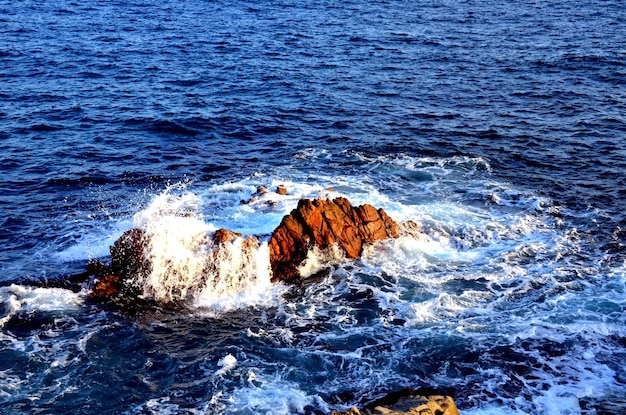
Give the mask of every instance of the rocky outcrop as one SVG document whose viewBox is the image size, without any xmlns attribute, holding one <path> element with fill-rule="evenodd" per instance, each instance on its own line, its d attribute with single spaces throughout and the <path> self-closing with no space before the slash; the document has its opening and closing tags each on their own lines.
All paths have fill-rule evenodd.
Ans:
<svg viewBox="0 0 626 415">
<path fill-rule="evenodd" d="M 309 251 L 316 248 L 323 250 L 336 246 L 346 258 L 358 258 L 366 245 L 389 238 L 397 238 L 400 234 L 400 226 L 382 210 L 367 204 L 355 207 L 345 198 L 339 197 L 333 200 L 327 199 L 304 199 L 299 201 L 296 209 L 286 216 L 272 234 L 269 240 L 269 257 L 272 274 L 272 281 L 295 281 L 300 278 L 299 267 L 306 258 Z M 96 298 L 109 298 L 115 296 L 131 298 L 141 295 L 142 287 L 134 286 L 133 281 L 145 281 L 152 272 L 153 266 L 149 252 L 151 245 L 149 234 L 140 229 L 132 229 L 123 233 L 110 249 L 112 263 L 108 267 L 101 264 L 92 268 L 95 281 L 92 296 Z M 223 246 L 238 238 L 243 238 L 246 246 L 251 249 L 259 246 L 259 240 L 253 236 L 246 237 L 241 234 L 224 229 L 218 229 L 206 243 L 218 248 L 212 250 L 213 258 L 207 256 L 207 263 L 202 274 L 204 279 L 213 272 L 211 265 L 220 251 L 219 246 Z M 411 232 L 410 227 L 403 230 Z"/>
<path fill-rule="evenodd" d="M 111 262 L 108 267 L 99 262 L 94 262 L 88 265 L 87 273 L 95 277 L 91 295 L 94 299 L 107 299 L 116 297 L 135 298 L 141 294 L 141 287 L 134 286 L 131 282 L 145 280 L 152 271 L 152 263 L 149 256 L 150 238 L 144 230 L 135 228 L 125 231 L 110 248 Z M 243 237 L 242 234 L 221 228 L 215 231 L 211 239 L 211 243 L 218 247 L 231 242 L 237 238 Z M 245 243 L 250 246 L 254 245 L 258 246 L 258 239 L 254 237 L 245 237 Z M 210 272 L 211 261 L 207 257 L 207 273 Z M 219 253 L 219 249 L 213 251 L 214 256 Z"/>
<path fill-rule="evenodd" d="M 322 250 L 326 249 L 336 244 L 343 252 L 347 258 L 358 258 L 361 254 L 365 245 L 389 238 L 397 238 L 400 234 L 400 226 L 389 217 L 383 209 L 377 209 L 367 204 L 361 206 L 353 207 L 346 198 L 339 197 L 333 200 L 319 199 L 310 200 L 306 199 L 300 200 L 296 209 L 286 216 L 272 234 L 269 242 L 270 260 L 274 281 L 293 280 L 300 277 L 298 267 L 306 259 L 308 251 L 316 247 Z"/>
<path fill-rule="evenodd" d="M 371 403 L 361 410 L 355 407 L 345 411 L 336 411 L 331 413 L 331 415 L 460 415 L 452 397 L 444 395 L 427 393 L 429 391 L 421 391 L 408 388 L 388 395 L 376 401 Z"/>
</svg>

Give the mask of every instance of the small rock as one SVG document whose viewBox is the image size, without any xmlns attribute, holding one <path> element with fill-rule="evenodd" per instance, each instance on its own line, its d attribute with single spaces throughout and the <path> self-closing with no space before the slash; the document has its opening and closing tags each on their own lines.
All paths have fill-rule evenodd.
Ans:
<svg viewBox="0 0 626 415">
<path fill-rule="evenodd" d="M 281 184 L 277 186 L 276 193 L 280 195 L 287 195 L 288 191 L 286 186 Z"/>
<path fill-rule="evenodd" d="M 227 230 L 223 228 L 219 228 L 221 229 L 216 230 L 213 236 L 213 240 L 215 243 L 219 243 L 223 244 L 232 241 L 232 240 L 243 236 L 241 233 L 239 233 Z"/>
</svg>

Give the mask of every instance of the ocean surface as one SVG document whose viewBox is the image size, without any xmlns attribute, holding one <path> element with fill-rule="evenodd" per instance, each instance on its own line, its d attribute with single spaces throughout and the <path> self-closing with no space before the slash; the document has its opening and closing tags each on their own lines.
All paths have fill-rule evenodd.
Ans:
<svg viewBox="0 0 626 415">
<path fill-rule="evenodd" d="M 361 405 L 402 387 L 433 387 L 452 392 L 462 415 L 576 414 L 626 414 L 626 3 L 619 1 L 404 1 L 306 0 L 0 1 L 0 406 L 4 414 L 319 414 Z M 253 253 L 234 252 L 220 261 L 216 284 L 195 290 L 177 307 L 145 307 L 132 314 L 90 300 L 88 284 L 74 288 L 67 281 L 93 260 L 109 261 L 109 247 L 126 229 L 141 227 L 162 235 L 159 254 L 184 265 L 176 272 L 165 273 L 144 295 L 196 278 L 186 265 L 194 259 L 184 241 L 222 227 L 265 240 L 301 198 L 346 196 L 354 205 L 368 203 L 385 209 L 394 220 L 420 222 L 425 234 L 418 238 L 404 237 L 370 246 L 358 261 L 313 251 L 305 267 L 328 270 L 323 278 L 297 286 L 270 283 L 265 242 Z M 260 185 L 273 189 L 286 184 L 288 195 L 269 194 L 244 205 Z"/>
</svg>

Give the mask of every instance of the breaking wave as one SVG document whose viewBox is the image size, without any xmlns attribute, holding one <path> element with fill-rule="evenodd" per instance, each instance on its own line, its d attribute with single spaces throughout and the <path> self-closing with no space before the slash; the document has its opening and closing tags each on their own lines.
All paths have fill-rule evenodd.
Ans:
<svg viewBox="0 0 626 415">
<path fill-rule="evenodd" d="M 389 157 L 366 160 L 372 168 L 363 176 L 254 175 L 246 179 L 204 187 L 188 184 L 172 186 L 157 194 L 133 216 L 108 225 L 112 229 L 135 226 L 150 234 L 149 256 L 155 265 L 151 274 L 135 281 L 145 296 L 165 302 L 184 300 L 188 308 L 144 316 L 133 335 L 158 343 L 164 354 L 178 356 L 177 376 L 191 376 L 194 386 L 177 379 L 162 387 L 157 379 L 165 369 L 148 357 L 136 371 L 155 392 L 147 399 L 137 397 L 134 412 L 314 413 L 346 408 L 377 397 L 380 391 L 431 384 L 454 389 L 464 414 L 543 413 L 575 414 L 583 408 L 598 408 L 598 397 L 619 396 L 623 371 L 617 350 L 625 337 L 624 304 L 625 274 L 623 267 L 603 268 L 603 256 L 588 249 L 589 232 L 580 226 L 581 220 L 543 196 L 495 181 L 485 160 L 462 158 L 447 160 Z M 369 203 L 382 208 L 396 221 L 416 221 L 424 231 L 368 246 L 359 260 L 347 260 L 336 249 L 310 251 L 300 270 L 305 275 L 327 271 L 308 285 L 292 286 L 271 283 L 267 237 L 302 198 L 345 196 L 355 204 Z M 61 313 L 61 321 L 69 321 L 83 309 L 81 294 L 13 286 L 2 288 L 4 332 L 32 318 L 29 313 Z M 113 330 L 96 318 L 94 323 L 70 323 L 82 347 L 63 342 L 63 358 L 41 343 L 36 349 L 48 359 L 70 366 L 86 364 L 80 350 L 93 350 L 96 342 Z M 244 234 L 224 244 L 214 244 L 212 236 L 221 227 Z M 33 331 L 57 333 L 61 327 L 35 322 Z M 31 347 L 8 335 L 16 350 Z M 289 189 L 285 196 L 272 191 L 281 183 Z M 142 340 L 131 337 L 126 347 L 136 349 Z M 176 396 L 194 396 L 192 404 Z M 271 191 L 258 194 L 261 184 Z M 73 255 L 80 251 L 80 246 L 70 247 Z M 407 183 L 389 178 L 408 177 Z M 14 387 L 20 391 L 20 381 L 15 378 Z M 95 242 L 79 242 L 91 248 Z"/>
</svg>

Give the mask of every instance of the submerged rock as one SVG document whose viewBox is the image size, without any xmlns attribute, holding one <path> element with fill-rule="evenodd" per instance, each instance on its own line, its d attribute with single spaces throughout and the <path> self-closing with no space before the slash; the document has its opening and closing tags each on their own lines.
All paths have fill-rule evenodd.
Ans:
<svg viewBox="0 0 626 415">
<path fill-rule="evenodd" d="M 300 200 L 297 207 L 288 215 L 284 217 L 281 223 L 273 232 L 269 242 L 270 254 L 270 260 L 273 276 L 273 281 L 294 280 L 300 277 L 298 268 L 306 258 L 308 251 L 316 247 L 322 250 L 326 249 L 336 244 L 340 248 L 347 258 L 358 258 L 361 254 L 365 245 L 389 238 L 397 238 L 400 234 L 400 226 L 389 217 L 383 209 L 377 209 L 367 204 L 361 206 L 353 207 L 346 198 L 339 197 L 333 200 L 319 199 L 304 199 Z"/>
</svg>

